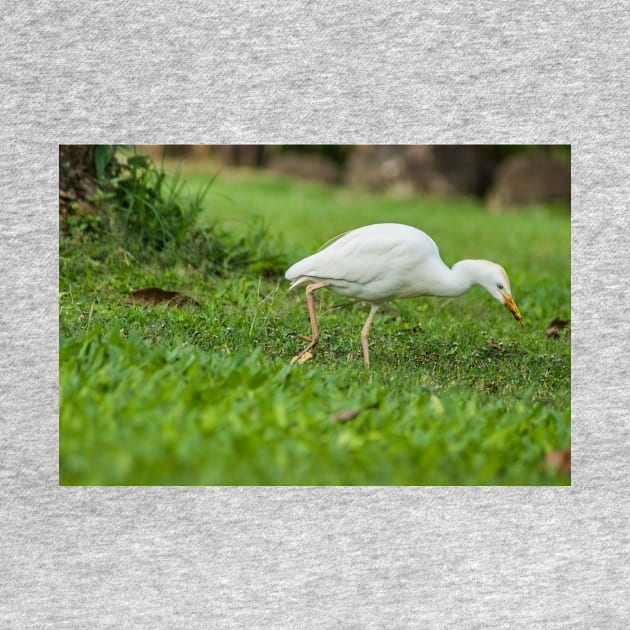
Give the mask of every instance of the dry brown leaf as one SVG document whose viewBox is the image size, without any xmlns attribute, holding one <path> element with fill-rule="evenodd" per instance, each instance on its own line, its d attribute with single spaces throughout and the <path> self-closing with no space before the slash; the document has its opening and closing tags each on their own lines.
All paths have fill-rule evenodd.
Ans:
<svg viewBox="0 0 630 630">
<path fill-rule="evenodd" d="M 183 306 L 188 305 L 201 306 L 198 302 L 186 295 L 172 291 L 166 291 L 157 287 L 148 287 L 133 292 L 128 295 L 126 299 L 126 304 L 132 304 L 134 303 L 148 305 L 153 305 L 165 302 L 169 306 Z"/>
<path fill-rule="evenodd" d="M 545 464 L 557 469 L 564 474 L 568 475 L 571 471 L 571 451 L 569 447 L 564 448 L 548 452 L 545 457 Z"/>
<path fill-rule="evenodd" d="M 345 423 L 355 418 L 361 413 L 366 410 L 377 408 L 379 405 L 378 401 L 365 406 L 356 408 L 351 408 L 343 410 L 340 410 L 331 414 L 331 421 L 336 422 Z"/>
<path fill-rule="evenodd" d="M 309 351 L 302 354 L 300 354 L 296 356 L 291 359 L 290 364 L 292 365 L 296 364 L 299 365 L 308 361 L 312 359 L 314 355 L 313 354 L 313 353 Z"/>
<path fill-rule="evenodd" d="M 564 320 L 556 318 L 551 321 L 546 331 L 546 336 L 556 338 L 560 336 L 560 331 L 570 325 L 570 320 Z"/>
<path fill-rule="evenodd" d="M 504 348 L 503 344 L 500 342 L 495 341 L 493 338 L 489 338 L 488 340 L 487 338 L 487 344 L 494 349 L 502 351 Z"/>
</svg>

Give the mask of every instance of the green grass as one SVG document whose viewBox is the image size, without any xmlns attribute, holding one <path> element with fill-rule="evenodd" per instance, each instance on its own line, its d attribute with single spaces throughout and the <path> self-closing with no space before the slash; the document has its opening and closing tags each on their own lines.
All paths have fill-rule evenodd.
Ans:
<svg viewBox="0 0 630 630">
<path fill-rule="evenodd" d="M 60 257 L 60 480 L 62 484 L 134 484 L 287 485 L 568 484 L 569 477 L 544 464 L 545 453 L 570 445 L 570 334 L 565 330 L 558 339 L 544 334 L 552 318 L 570 318 L 570 217 L 544 208 L 492 215 L 472 200 L 407 199 L 295 181 L 265 174 L 221 171 L 206 199 L 204 222 L 231 230 L 235 241 L 273 263 L 260 275 L 257 263 L 208 271 L 207 264 L 136 257 L 122 244 L 100 239 L 62 238 Z M 416 224 L 435 238 L 448 265 L 465 257 L 486 257 L 505 265 L 526 326 L 521 330 L 507 312 L 479 287 L 458 299 L 428 298 L 393 302 L 378 315 L 371 332 L 371 369 L 363 368 L 359 333 L 369 309 L 323 290 L 317 293 L 322 337 L 315 360 L 296 367 L 288 364 L 305 343 L 290 334 L 310 332 L 303 290 L 287 293 L 279 268 L 313 251 L 336 233 L 379 220 Z M 123 302 L 130 291 L 147 286 L 181 291 L 201 302 L 202 307 L 128 306 Z M 191 171 L 181 174 L 185 192 L 199 191 L 213 174 Z M 334 422 L 336 412 L 355 408 L 364 410 L 346 423 Z M 251 223 L 260 216 L 268 227 L 266 235 Z"/>
</svg>

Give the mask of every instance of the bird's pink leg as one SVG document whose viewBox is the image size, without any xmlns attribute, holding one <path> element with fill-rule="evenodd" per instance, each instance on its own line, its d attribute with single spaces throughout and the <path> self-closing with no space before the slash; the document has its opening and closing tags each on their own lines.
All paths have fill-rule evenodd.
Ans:
<svg viewBox="0 0 630 630">
<path fill-rule="evenodd" d="M 319 334 L 315 308 L 315 299 L 313 293 L 316 290 L 328 286 L 328 282 L 323 281 L 306 286 L 306 298 L 311 326 L 312 334 L 309 345 L 296 356 L 292 359 L 291 363 L 299 363 L 306 360 L 311 357 L 306 357 L 307 353 L 312 353 L 319 342 Z"/>
<path fill-rule="evenodd" d="M 361 332 L 361 340 L 363 351 L 364 362 L 366 367 L 369 367 L 369 358 L 368 339 L 368 335 L 375 315 L 378 310 L 379 306 L 377 305 L 372 305 L 370 312 L 367 319 Z"/>
</svg>

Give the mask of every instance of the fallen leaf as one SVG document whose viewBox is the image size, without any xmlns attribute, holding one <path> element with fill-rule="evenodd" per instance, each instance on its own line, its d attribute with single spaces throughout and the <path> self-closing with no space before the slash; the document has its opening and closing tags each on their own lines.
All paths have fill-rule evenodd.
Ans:
<svg viewBox="0 0 630 630">
<path fill-rule="evenodd" d="M 298 364 L 298 365 L 303 363 L 313 358 L 313 353 L 309 351 L 302 354 L 296 356 L 292 358 L 290 363 L 291 365 Z"/>
<path fill-rule="evenodd" d="M 493 338 L 489 338 L 488 340 L 487 338 L 487 344 L 493 348 L 497 350 L 498 350 L 502 351 L 504 348 L 503 344 L 494 340 Z"/>
<path fill-rule="evenodd" d="M 361 407 L 345 409 L 346 410 L 340 410 L 331 414 L 331 421 L 341 423 L 345 423 L 357 417 L 361 413 L 366 410 L 377 408 L 379 405 L 378 401 Z"/>
<path fill-rule="evenodd" d="M 558 470 L 564 474 L 569 475 L 571 471 L 571 451 L 569 447 L 564 448 L 548 452 L 545 457 L 544 463 Z"/>
<path fill-rule="evenodd" d="M 553 319 L 546 330 L 546 334 L 548 337 L 552 337 L 556 338 L 560 336 L 560 331 L 570 325 L 570 320 L 564 320 L 555 318 L 557 319 Z"/>
<path fill-rule="evenodd" d="M 129 294 L 126 299 L 126 304 L 131 304 L 135 303 L 149 305 L 154 305 L 159 303 L 166 302 L 168 306 L 183 306 L 188 305 L 201 306 L 198 302 L 186 295 L 173 291 L 166 291 L 160 288 L 154 287 L 150 287 L 135 291 Z"/>
</svg>

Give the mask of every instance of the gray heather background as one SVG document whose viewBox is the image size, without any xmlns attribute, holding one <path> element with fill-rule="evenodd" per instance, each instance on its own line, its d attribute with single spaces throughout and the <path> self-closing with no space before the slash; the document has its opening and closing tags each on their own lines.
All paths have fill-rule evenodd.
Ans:
<svg viewBox="0 0 630 630">
<path fill-rule="evenodd" d="M 0 15 L 1 88 L 0 93 L 1 270 L 0 447 L 0 628 L 630 628 L 629 581 L 628 414 L 628 237 L 630 13 L 628 2 L 447 3 L 443 2 L 231 2 L 81 2 L 4 3 Z M 57 262 L 57 154 L 59 142 L 173 143 L 320 142 L 481 143 L 572 143 L 573 149 L 573 487 L 563 488 L 76 488 L 58 487 Z"/>
</svg>

